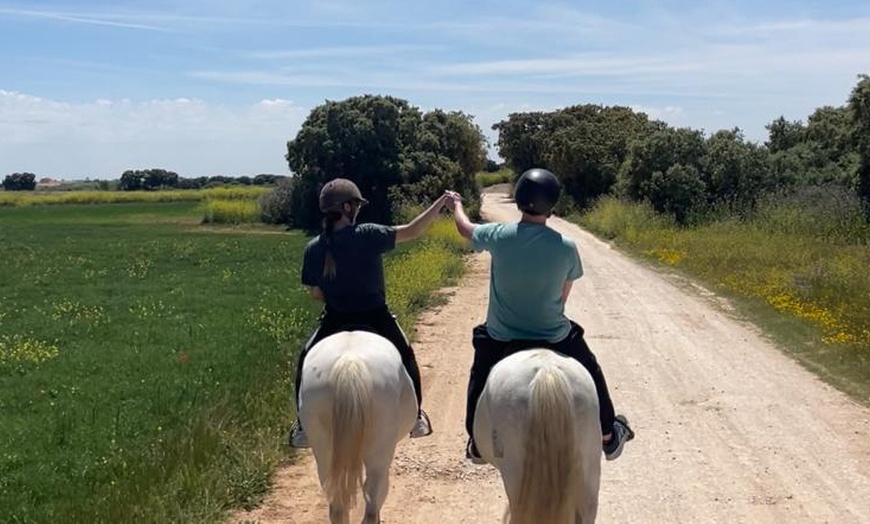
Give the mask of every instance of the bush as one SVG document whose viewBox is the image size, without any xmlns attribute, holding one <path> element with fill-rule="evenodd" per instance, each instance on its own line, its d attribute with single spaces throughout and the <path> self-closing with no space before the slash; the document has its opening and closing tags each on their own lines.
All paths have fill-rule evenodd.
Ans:
<svg viewBox="0 0 870 524">
<path fill-rule="evenodd" d="M 751 222 L 763 231 L 773 234 L 786 234 L 815 239 L 831 243 L 864 245 L 870 243 L 870 225 L 864 218 L 864 207 L 860 198 L 856 193 L 838 185 L 800 187 L 792 191 L 772 194 L 761 201 L 756 212 L 751 217 Z"/>
<path fill-rule="evenodd" d="M 260 197 L 261 221 L 270 224 L 291 224 L 291 217 L 292 199 L 296 182 L 296 178 L 284 178 L 279 181 L 273 190 L 264 194 Z"/>
<path fill-rule="evenodd" d="M 7 191 L 33 191 L 36 187 L 36 176 L 32 173 L 14 173 L 5 177 L 3 183 L 3 188 Z"/>
<path fill-rule="evenodd" d="M 503 168 L 494 172 L 487 171 L 483 172 L 478 172 L 475 176 L 476 181 L 478 186 L 482 188 L 498 184 L 509 183 L 513 183 L 516 177 L 516 176 L 513 170 L 507 168 Z"/>
</svg>

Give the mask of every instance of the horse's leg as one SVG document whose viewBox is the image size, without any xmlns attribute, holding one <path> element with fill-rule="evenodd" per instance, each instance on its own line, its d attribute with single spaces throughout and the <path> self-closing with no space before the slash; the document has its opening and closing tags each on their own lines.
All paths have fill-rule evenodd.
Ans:
<svg viewBox="0 0 870 524">
<path fill-rule="evenodd" d="M 380 520 L 380 511 L 386 499 L 389 488 L 389 466 L 391 461 L 392 453 L 390 453 L 389 459 L 384 463 L 380 460 L 373 464 L 367 464 L 366 474 L 366 478 L 363 489 L 366 504 L 364 517 L 361 524 L 379 524 Z"/>
<path fill-rule="evenodd" d="M 598 495 L 599 487 L 597 478 L 585 485 L 578 504 L 575 520 L 575 524 L 594 524 L 596 520 L 598 507 Z"/>
<path fill-rule="evenodd" d="M 315 448 L 315 457 L 321 486 L 325 489 L 329 473 L 328 465 L 331 458 L 329 454 Z M 329 520 L 330 524 L 349 524 L 349 509 L 340 505 L 329 503 Z M 317 451 L 321 451 L 319 456 Z"/>
<path fill-rule="evenodd" d="M 341 507 L 337 505 L 330 504 L 329 508 L 330 524 L 349 524 L 349 510 L 345 507 Z"/>
</svg>

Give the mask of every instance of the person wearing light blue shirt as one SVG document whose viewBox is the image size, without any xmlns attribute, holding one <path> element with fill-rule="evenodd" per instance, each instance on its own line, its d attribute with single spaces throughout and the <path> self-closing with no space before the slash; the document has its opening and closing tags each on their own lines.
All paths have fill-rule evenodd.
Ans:
<svg viewBox="0 0 870 524">
<path fill-rule="evenodd" d="M 591 373 L 599 398 L 603 450 L 607 460 L 614 460 L 621 454 L 625 443 L 635 437 L 624 415 L 616 415 L 601 368 L 585 341 L 583 328 L 565 316 L 564 307 L 574 282 L 584 274 L 576 244 L 545 224 L 561 194 L 561 185 L 554 174 L 544 169 L 529 169 L 518 179 L 515 189 L 515 201 L 522 214 L 520 222 L 475 224 L 469 220 L 463 209 L 460 196 L 452 191 L 447 206 L 453 211 L 457 229 L 462 236 L 470 240 L 474 251 L 488 251 L 491 255 L 490 294 L 486 322 L 474 328 L 472 342 L 475 354 L 469 379 L 466 418 L 466 428 L 469 436 L 466 447 L 466 457 L 476 464 L 483 463 L 473 439 L 474 418 L 477 402 L 492 367 L 511 352 L 531 347 L 547 347 L 579 361 Z"/>
</svg>

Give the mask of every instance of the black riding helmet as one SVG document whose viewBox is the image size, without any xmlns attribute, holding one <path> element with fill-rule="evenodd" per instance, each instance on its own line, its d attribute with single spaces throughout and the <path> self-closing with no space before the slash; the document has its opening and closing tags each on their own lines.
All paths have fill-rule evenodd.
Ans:
<svg viewBox="0 0 870 524">
<path fill-rule="evenodd" d="M 514 196 L 517 207 L 522 211 L 534 215 L 551 215 L 552 211 L 560 197 L 561 185 L 556 176 L 548 170 L 537 168 L 533 168 L 524 172 L 517 181 L 515 188 Z"/>
</svg>

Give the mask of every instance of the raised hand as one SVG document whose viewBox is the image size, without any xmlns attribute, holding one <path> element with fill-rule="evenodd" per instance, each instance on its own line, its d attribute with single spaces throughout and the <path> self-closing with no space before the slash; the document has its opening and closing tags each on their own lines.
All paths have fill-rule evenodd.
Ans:
<svg viewBox="0 0 870 524">
<path fill-rule="evenodd" d="M 461 196 L 456 191 L 447 190 L 444 195 L 447 199 L 445 205 L 450 211 L 454 211 L 457 203 L 461 203 Z"/>
</svg>

